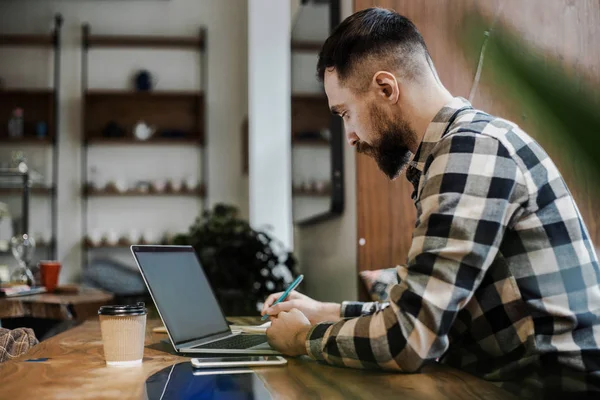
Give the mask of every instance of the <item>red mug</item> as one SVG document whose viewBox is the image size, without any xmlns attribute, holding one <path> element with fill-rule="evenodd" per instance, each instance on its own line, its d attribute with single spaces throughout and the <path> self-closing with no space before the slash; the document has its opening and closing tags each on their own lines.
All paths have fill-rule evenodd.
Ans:
<svg viewBox="0 0 600 400">
<path fill-rule="evenodd" d="M 39 263 L 41 278 L 41 282 L 48 292 L 53 292 L 56 288 L 58 284 L 58 278 L 61 266 L 61 263 L 58 261 L 40 261 Z"/>
</svg>

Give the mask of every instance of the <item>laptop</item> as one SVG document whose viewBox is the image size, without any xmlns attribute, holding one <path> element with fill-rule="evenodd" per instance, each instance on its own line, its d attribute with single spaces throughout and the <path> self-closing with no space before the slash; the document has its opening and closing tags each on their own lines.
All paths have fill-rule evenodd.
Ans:
<svg viewBox="0 0 600 400">
<path fill-rule="evenodd" d="M 242 354 L 281 354 L 268 345 L 266 335 L 258 334 L 233 333 L 223 313 L 192 246 L 158 246 L 132 245 L 131 250 L 134 258 L 157 309 L 161 319 L 166 328 L 169 338 L 175 350 L 181 353 Z"/>
</svg>

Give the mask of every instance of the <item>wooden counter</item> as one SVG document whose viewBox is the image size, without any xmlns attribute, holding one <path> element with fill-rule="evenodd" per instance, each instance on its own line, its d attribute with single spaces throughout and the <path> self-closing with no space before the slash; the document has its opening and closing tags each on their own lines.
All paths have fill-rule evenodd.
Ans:
<svg viewBox="0 0 600 400">
<path fill-rule="evenodd" d="M 106 304 L 110 304 L 115 295 L 97 289 L 89 288 L 80 288 L 78 292 L 74 293 L 44 293 L 40 294 L 0 299 L 0 319 L 11 318 L 30 317 L 43 319 L 66 320 L 76 319 L 81 322 L 97 314 L 99 307 Z"/>
<path fill-rule="evenodd" d="M 175 363 L 185 362 L 189 359 L 172 354 L 161 341 L 166 335 L 152 332 L 152 328 L 161 325 L 160 321 L 152 320 L 147 323 L 146 346 L 143 364 L 139 367 L 126 368 L 106 367 L 103 355 L 100 328 L 97 320 L 90 320 L 79 326 L 41 343 L 23 356 L 0 365 L 0 399 L 139 399 L 145 397 L 145 380 L 154 373 Z M 314 399 L 386 399 L 390 398 L 413 399 L 483 399 L 488 400 L 513 398 L 511 395 L 491 384 L 463 372 L 439 365 L 427 367 L 421 374 L 399 374 L 354 370 L 323 365 L 305 357 L 296 359 L 290 358 L 287 367 L 256 368 L 255 371 L 274 398 L 291 399 L 309 398 Z M 237 324 L 255 322 L 244 318 L 231 319 Z M 46 362 L 28 362 L 24 360 L 48 357 Z"/>
</svg>

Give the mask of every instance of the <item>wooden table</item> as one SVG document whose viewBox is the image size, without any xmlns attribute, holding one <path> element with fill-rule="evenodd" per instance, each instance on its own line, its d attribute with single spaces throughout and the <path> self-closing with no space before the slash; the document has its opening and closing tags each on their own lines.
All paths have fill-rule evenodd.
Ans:
<svg viewBox="0 0 600 400">
<path fill-rule="evenodd" d="M 152 328 L 161 325 L 160 321 L 152 320 L 147 323 L 146 346 L 143 363 L 140 367 L 125 368 L 107 367 L 104 360 L 99 323 L 94 319 L 41 343 L 19 358 L 0 364 L 0 399 L 120 399 L 144 399 L 145 380 L 155 372 L 179 362 L 186 362 L 190 359 L 174 355 L 161 341 L 166 335 L 152 332 Z M 356 370 L 323 365 L 306 357 L 290 358 L 287 367 L 255 368 L 256 373 L 274 398 L 291 399 L 309 398 L 318 399 L 345 399 L 354 398 L 377 399 L 397 398 L 408 399 L 483 399 L 487 400 L 513 398 L 510 394 L 489 383 L 463 372 L 439 365 L 426 367 L 421 374 L 398 374 Z M 25 362 L 26 359 L 49 357 L 45 362 Z M 257 321 L 244 318 L 232 319 L 237 324 Z"/>
<path fill-rule="evenodd" d="M 75 293 L 45 293 L 41 294 L 0 299 L 0 319 L 27 317 L 44 319 L 63 320 L 75 320 L 82 322 L 97 314 L 98 309 L 101 305 L 108 304 L 113 300 L 114 295 L 97 289 L 89 288 L 80 288 L 79 292 Z"/>
</svg>

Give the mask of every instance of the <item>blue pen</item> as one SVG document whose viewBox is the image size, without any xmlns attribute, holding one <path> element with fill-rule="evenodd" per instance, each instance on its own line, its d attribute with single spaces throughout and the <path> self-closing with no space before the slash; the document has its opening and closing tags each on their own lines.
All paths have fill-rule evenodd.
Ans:
<svg viewBox="0 0 600 400">
<path fill-rule="evenodd" d="M 303 275 L 299 275 L 296 279 L 286 290 L 271 306 L 271 307 L 285 300 L 291 291 L 295 289 L 302 281 L 303 279 Z M 269 317 L 266 313 L 261 319 L 262 321 L 266 320 Z"/>
</svg>

